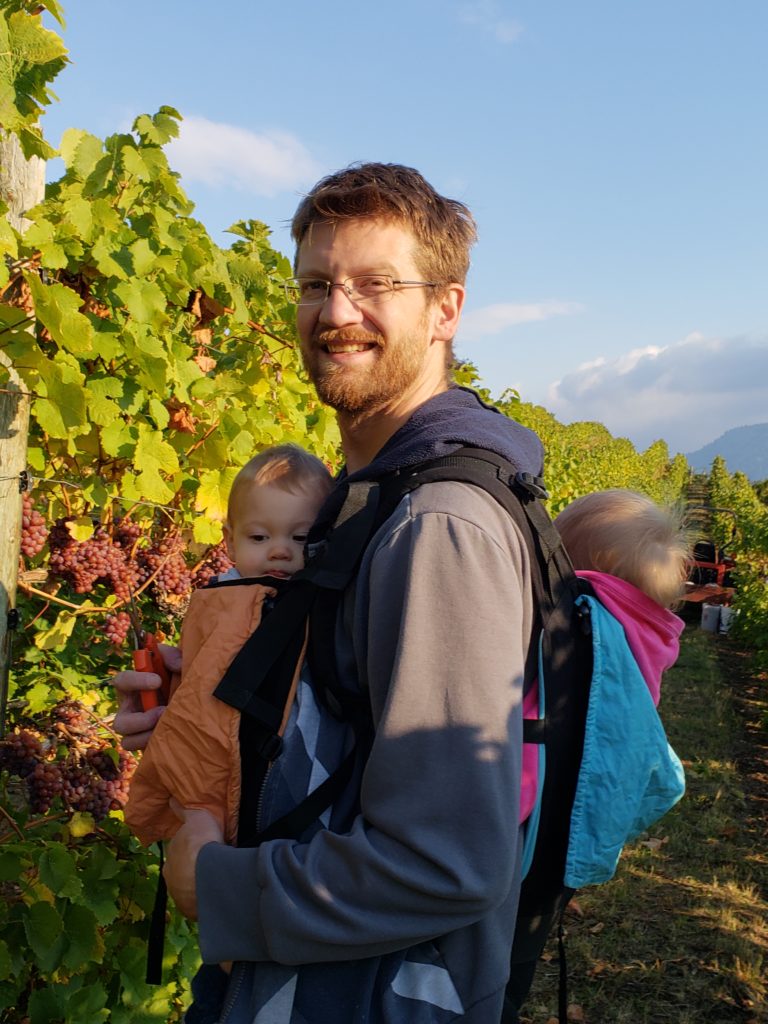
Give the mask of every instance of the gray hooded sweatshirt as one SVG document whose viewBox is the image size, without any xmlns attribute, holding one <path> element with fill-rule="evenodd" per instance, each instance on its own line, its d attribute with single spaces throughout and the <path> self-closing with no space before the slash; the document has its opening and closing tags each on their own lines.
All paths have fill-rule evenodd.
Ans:
<svg viewBox="0 0 768 1024">
<path fill-rule="evenodd" d="M 520 885 L 518 809 L 522 742 L 522 680 L 533 615 L 528 551 L 511 519 L 488 494 L 469 484 L 438 482 L 424 485 L 403 499 L 369 544 L 355 585 L 348 591 L 335 633 L 337 664 L 345 684 L 364 692 L 370 701 L 375 732 L 370 754 L 349 789 L 299 841 L 279 839 L 248 849 L 208 843 L 197 858 L 197 891 L 201 949 L 205 962 L 235 961 L 220 1021 L 232 1024 L 490 1024 L 500 1019 Z M 502 454 L 524 472 L 541 473 L 541 445 L 530 431 L 483 406 L 474 393 L 457 387 L 424 403 L 367 468 L 349 479 L 370 478 L 470 445 Z M 315 696 L 308 669 L 302 677 L 280 755 L 266 779 L 261 806 L 263 828 L 291 808 L 335 770 L 351 744 L 351 728 L 333 718 Z"/>
</svg>

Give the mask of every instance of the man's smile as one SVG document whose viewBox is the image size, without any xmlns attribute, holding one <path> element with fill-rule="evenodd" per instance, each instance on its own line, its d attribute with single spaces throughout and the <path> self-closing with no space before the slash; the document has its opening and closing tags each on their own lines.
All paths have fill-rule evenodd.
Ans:
<svg viewBox="0 0 768 1024">
<path fill-rule="evenodd" d="M 335 343 L 328 343 L 321 346 L 324 351 L 330 354 L 357 352 L 367 351 L 375 346 L 376 342 L 363 342 L 355 343 L 349 342 L 345 343 L 337 342 Z"/>
</svg>

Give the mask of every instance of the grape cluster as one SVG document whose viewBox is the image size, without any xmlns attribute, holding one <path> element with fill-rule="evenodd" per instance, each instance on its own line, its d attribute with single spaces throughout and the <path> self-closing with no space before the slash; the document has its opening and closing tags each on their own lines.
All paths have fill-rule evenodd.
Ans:
<svg viewBox="0 0 768 1024">
<path fill-rule="evenodd" d="M 88 737 L 94 732 L 94 722 L 92 717 L 81 703 L 75 700 L 63 700 L 53 707 L 49 715 L 49 721 L 51 729 L 55 735 L 70 740 L 74 737 Z"/>
<path fill-rule="evenodd" d="M 103 631 L 110 644 L 113 648 L 117 649 L 123 646 L 131 629 L 131 622 L 130 615 L 125 612 L 117 612 L 106 616 L 103 626 Z"/>
<path fill-rule="evenodd" d="M 21 551 L 28 558 L 32 558 L 40 552 L 46 543 L 48 532 L 43 515 L 33 507 L 31 494 L 25 492 L 22 497 L 22 518 Z"/>
<path fill-rule="evenodd" d="M 51 572 L 70 583 L 76 593 L 89 593 L 97 582 L 108 584 L 118 600 L 127 601 L 138 585 L 139 571 L 130 558 L 130 552 L 120 544 L 116 544 L 106 530 L 98 529 L 93 536 L 82 542 L 75 541 L 67 528 L 65 520 L 58 520 L 52 529 L 49 538 L 50 557 L 49 568 Z"/>
<path fill-rule="evenodd" d="M 43 814 L 49 810 L 55 798 L 62 795 L 64 787 L 64 778 L 61 767 L 57 763 L 50 761 L 39 761 L 26 778 L 30 807 L 33 813 Z"/>
<path fill-rule="evenodd" d="M 234 564 L 227 554 L 226 545 L 222 542 L 208 552 L 207 556 L 199 565 L 192 578 L 192 586 L 196 589 L 206 586 L 214 576 L 220 575 L 228 571 Z"/>
<path fill-rule="evenodd" d="M 56 706 L 40 725 L 40 730 L 18 729 L 0 743 L 0 768 L 25 781 L 31 813 L 45 814 L 58 797 L 67 811 L 88 811 L 98 820 L 125 804 L 131 779 L 137 763 L 132 754 L 112 746 L 100 724 L 77 701 L 65 701 Z"/>
<path fill-rule="evenodd" d="M 191 575 L 184 556 L 184 547 L 182 537 L 178 534 L 166 534 L 158 544 L 152 547 L 140 550 L 137 554 L 137 562 L 146 579 L 154 574 L 153 587 L 162 598 L 168 595 L 187 596 L 192 588 Z"/>
<path fill-rule="evenodd" d="M 44 756 L 43 748 L 40 736 L 28 730 L 22 729 L 7 736 L 0 744 L 0 770 L 6 770 L 10 774 L 23 778 L 27 777 Z"/>
<path fill-rule="evenodd" d="M 140 525 L 127 518 L 121 520 L 115 524 L 114 531 L 114 537 L 115 543 L 129 552 L 132 552 L 135 545 L 142 535 L 142 529 Z"/>
</svg>

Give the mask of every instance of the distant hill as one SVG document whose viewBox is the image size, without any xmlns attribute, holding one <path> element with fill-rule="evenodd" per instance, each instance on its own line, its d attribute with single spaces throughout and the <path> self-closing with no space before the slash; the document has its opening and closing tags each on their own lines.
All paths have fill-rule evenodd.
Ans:
<svg viewBox="0 0 768 1024">
<path fill-rule="evenodd" d="M 729 429 L 716 440 L 691 453 L 686 453 L 686 458 L 696 472 L 708 472 L 714 458 L 718 455 L 722 456 L 730 472 L 742 471 L 753 481 L 760 481 L 768 479 L 768 422 Z"/>
</svg>

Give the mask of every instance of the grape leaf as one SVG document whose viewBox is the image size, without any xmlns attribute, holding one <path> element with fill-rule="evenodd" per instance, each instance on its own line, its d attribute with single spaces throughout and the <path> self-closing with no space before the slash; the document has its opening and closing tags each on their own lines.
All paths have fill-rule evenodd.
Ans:
<svg viewBox="0 0 768 1024">
<path fill-rule="evenodd" d="M 51 972 L 60 961 L 64 945 L 62 919 L 54 907 L 46 901 L 38 901 L 30 907 L 24 919 L 24 925 L 29 945 L 41 970 Z"/>
<path fill-rule="evenodd" d="M 82 891 L 82 883 L 77 874 L 77 868 L 75 860 L 61 844 L 50 844 L 41 854 L 38 866 L 41 881 L 57 895 L 67 897 L 71 899 L 80 895 Z"/>
<path fill-rule="evenodd" d="M 25 278 L 31 290 L 37 317 L 46 327 L 54 339 L 63 348 L 74 353 L 87 353 L 93 350 L 93 332 L 90 321 L 79 310 L 83 300 L 76 293 L 64 285 L 56 283 L 45 286 L 36 274 L 26 274 Z"/>
</svg>

